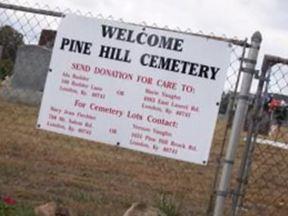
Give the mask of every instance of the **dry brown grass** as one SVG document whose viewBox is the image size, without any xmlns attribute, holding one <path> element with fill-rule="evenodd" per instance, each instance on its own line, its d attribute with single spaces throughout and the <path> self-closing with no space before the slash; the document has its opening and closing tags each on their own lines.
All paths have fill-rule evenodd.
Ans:
<svg viewBox="0 0 288 216">
<path fill-rule="evenodd" d="M 131 204 L 136 201 L 142 201 L 154 205 L 157 197 L 164 193 L 175 195 L 177 200 L 183 204 L 183 214 L 188 215 L 197 215 L 205 213 L 210 194 L 216 162 L 216 155 L 222 136 L 218 134 L 208 166 L 202 166 L 154 156 L 97 143 L 55 134 L 36 129 L 35 125 L 38 112 L 38 108 L 8 103 L 0 101 L 0 193 L 8 194 L 32 206 L 54 200 L 70 207 L 79 215 L 122 215 Z M 217 130 L 222 133 L 222 129 Z"/>
<path fill-rule="evenodd" d="M 162 194 L 172 194 L 178 202 L 182 204 L 182 215 L 205 215 L 212 188 L 211 189 L 217 163 L 216 161 L 223 137 L 225 121 L 218 121 L 213 145 L 208 166 L 201 166 L 118 148 L 111 146 L 69 137 L 36 129 L 36 121 L 38 113 L 38 108 L 4 102 L 0 100 L 0 194 L 8 194 L 25 204 L 29 206 L 33 206 L 51 201 L 55 201 L 71 208 L 78 215 L 121 216 L 132 203 L 141 201 L 154 205 Z M 239 164 L 239 160 L 236 160 L 236 168 Z M 239 152 L 243 150 L 242 144 Z M 236 157 L 239 159 L 240 154 Z"/>
</svg>

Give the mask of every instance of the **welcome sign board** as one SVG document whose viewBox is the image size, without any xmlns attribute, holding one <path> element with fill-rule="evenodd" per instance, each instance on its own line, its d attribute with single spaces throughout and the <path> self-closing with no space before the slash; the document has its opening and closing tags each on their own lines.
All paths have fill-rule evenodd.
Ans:
<svg viewBox="0 0 288 216">
<path fill-rule="evenodd" d="M 228 43 L 187 34 L 105 20 L 82 17 L 74 15 L 67 15 L 62 21 L 58 29 L 38 120 L 38 127 L 45 130 L 105 143 L 139 151 L 200 164 L 206 164 L 208 159 L 226 73 L 230 58 L 230 48 Z"/>
</svg>

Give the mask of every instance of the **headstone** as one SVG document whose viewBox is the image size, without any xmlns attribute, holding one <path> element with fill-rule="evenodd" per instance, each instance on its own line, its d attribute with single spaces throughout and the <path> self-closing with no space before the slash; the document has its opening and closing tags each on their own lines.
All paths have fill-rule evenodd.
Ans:
<svg viewBox="0 0 288 216">
<path fill-rule="evenodd" d="M 47 73 L 48 72 L 51 54 L 50 50 L 38 46 L 32 45 L 27 45 L 29 46 L 24 46 L 18 49 L 17 54 L 16 60 L 13 71 L 12 82 L 12 87 L 16 88 L 33 90 L 38 91 L 43 91 Z"/>
<path fill-rule="evenodd" d="M 6 99 L 13 102 L 20 102 L 28 104 L 36 105 L 40 104 L 43 91 L 47 74 L 48 73 L 51 55 L 51 50 L 49 49 L 34 45 L 26 45 L 28 46 L 23 46 L 18 49 L 16 59 L 13 70 L 13 74 L 11 78 L 7 78 L 2 84 L 0 91 L 0 95 Z"/>
</svg>

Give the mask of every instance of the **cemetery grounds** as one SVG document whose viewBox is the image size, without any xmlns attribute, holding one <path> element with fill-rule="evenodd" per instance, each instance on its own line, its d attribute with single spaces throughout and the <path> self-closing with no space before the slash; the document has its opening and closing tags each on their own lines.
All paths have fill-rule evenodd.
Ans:
<svg viewBox="0 0 288 216">
<path fill-rule="evenodd" d="M 76 215 L 106 215 L 117 216 L 121 215 L 135 202 L 143 202 L 158 207 L 161 199 L 165 198 L 169 205 L 176 205 L 179 209 L 180 215 L 205 215 L 211 193 L 219 151 L 221 146 L 226 122 L 222 119 L 218 119 L 208 165 L 202 166 L 118 148 L 117 147 L 83 140 L 36 129 L 36 122 L 39 108 L 25 105 L 6 102 L 0 99 L 0 194 L 6 194 L 17 200 L 17 205 L 22 207 L 21 212 L 30 212 L 22 215 L 33 215 L 32 210 L 35 206 L 52 201 L 56 202 L 72 209 Z M 239 166 L 240 156 L 239 152 L 236 162 L 235 167 Z M 238 150 L 243 151 L 243 142 Z M 238 170 L 234 169 L 234 177 Z"/>
</svg>

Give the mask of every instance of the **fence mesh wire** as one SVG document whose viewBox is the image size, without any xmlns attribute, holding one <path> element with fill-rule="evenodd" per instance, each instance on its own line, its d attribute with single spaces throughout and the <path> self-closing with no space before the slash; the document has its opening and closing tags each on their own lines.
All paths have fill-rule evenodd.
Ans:
<svg viewBox="0 0 288 216">
<path fill-rule="evenodd" d="M 288 157 L 288 130 L 287 126 L 288 114 L 288 82 L 287 77 L 288 69 L 288 65 L 280 63 L 275 65 L 268 70 L 268 81 L 262 97 L 262 105 L 263 103 L 261 119 L 257 119 L 259 127 L 257 137 L 253 151 L 254 151 L 252 157 L 248 159 L 251 164 L 251 168 L 248 171 L 249 181 L 245 188 L 241 205 L 241 215 L 275 215 L 283 216 L 288 214 Z"/>
<path fill-rule="evenodd" d="M 159 200 L 180 204 L 182 215 L 205 215 L 209 200 L 213 190 L 212 186 L 216 169 L 220 162 L 219 152 L 223 150 L 222 146 L 227 125 L 226 118 L 219 117 L 208 166 L 200 166 L 128 151 L 78 139 L 40 131 L 35 128 L 38 106 L 27 106 L 24 100 L 10 102 L 1 97 L 0 102 L 0 177 L 0 196 L 4 194 L 10 194 L 25 204 L 34 205 L 53 200 L 71 207 L 79 215 L 121 215 L 134 201 L 143 201 L 152 205 L 159 204 Z M 0 35 L 1 55 L 0 66 L 1 92 L 10 84 L 18 48 L 29 45 L 37 45 L 42 38 L 45 48 L 51 51 L 51 47 L 46 44 L 54 37 L 51 32 L 46 33 L 42 30 L 56 30 L 62 18 L 53 15 L 72 12 L 71 10 L 61 11 L 59 9 L 53 10 L 46 6 L 25 7 L 25 12 L 16 6 L 28 6 L 21 2 L 1 1 L 6 4 L 17 3 L 8 8 L 0 5 Z M 232 94 L 236 87 L 241 63 L 240 59 L 248 45 L 245 41 L 217 37 L 218 39 L 231 41 L 231 58 L 224 87 L 226 94 Z M 226 113 L 230 97 L 224 95 L 221 103 L 222 115 Z M 92 13 L 81 14 L 78 10 L 77 14 L 93 17 Z M 204 37 L 216 38 L 214 35 L 202 35 Z M 48 10 L 45 13 L 34 9 Z M 168 201 L 162 197 L 168 195 Z M 200 36 L 202 33 L 193 33 Z M 16 92 L 21 94 L 23 90 Z M 95 17 L 103 18 L 99 15 Z"/>
</svg>

